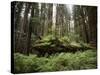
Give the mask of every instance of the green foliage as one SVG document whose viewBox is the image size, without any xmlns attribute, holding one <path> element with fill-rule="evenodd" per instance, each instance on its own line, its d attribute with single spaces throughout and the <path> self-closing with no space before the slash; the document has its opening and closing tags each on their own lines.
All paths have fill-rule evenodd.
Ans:
<svg viewBox="0 0 100 75">
<path fill-rule="evenodd" d="M 65 44 L 69 44 L 71 42 L 70 38 L 69 38 L 66 36 L 63 37 L 59 39 L 59 40 Z"/>
<path fill-rule="evenodd" d="M 97 59 L 96 57 L 97 55 L 95 50 L 86 50 L 88 51 L 81 52 L 79 51 L 74 54 L 75 53 L 58 53 L 51 55 L 47 58 L 46 56 L 44 57 L 38 57 L 35 55 L 31 55 L 31 54 L 28 56 L 22 55 L 24 54 L 15 53 L 14 56 L 14 67 L 15 67 L 14 69 L 15 73 L 19 73 L 30 72 L 39 72 L 52 71 L 56 71 L 69 70 L 73 70 L 88 69 L 93 69 L 97 68 Z"/>
<path fill-rule="evenodd" d="M 70 41 L 74 41 L 78 42 L 82 41 L 82 40 L 79 35 L 75 33 L 69 32 L 67 36 L 70 40 Z"/>
<path fill-rule="evenodd" d="M 79 50 L 83 51 L 88 49 L 92 49 L 93 48 L 89 45 L 83 42 L 82 41 L 78 42 L 71 40 L 72 39 L 67 36 L 61 37 L 62 38 L 54 37 L 53 35 L 50 35 L 42 37 L 42 39 L 40 40 L 38 40 L 34 43 L 33 48 L 41 53 L 42 50 L 43 54 L 50 53 L 51 54 L 59 52 L 72 52 L 81 51 Z M 41 55 L 43 56 L 42 53 Z"/>
<path fill-rule="evenodd" d="M 17 73 L 23 72 L 21 73 L 27 72 L 31 72 L 31 69 L 34 73 L 36 71 L 37 63 L 33 61 L 36 61 L 37 60 L 36 55 L 31 55 L 28 57 L 22 54 L 16 53 L 14 56 L 14 63 L 15 61 L 14 66 L 15 66 L 14 69 L 15 67 L 14 71 Z"/>
<path fill-rule="evenodd" d="M 55 39 L 54 35 L 47 35 L 43 37 L 42 40 L 42 41 L 46 41 L 49 42 L 51 40 Z"/>
</svg>

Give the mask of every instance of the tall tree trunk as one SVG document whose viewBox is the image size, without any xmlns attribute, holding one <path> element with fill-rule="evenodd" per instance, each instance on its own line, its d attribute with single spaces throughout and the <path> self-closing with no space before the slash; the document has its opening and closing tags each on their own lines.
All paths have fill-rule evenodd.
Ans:
<svg viewBox="0 0 100 75">
<path fill-rule="evenodd" d="M 52 17 L 52 23 L 53 21 L 52 30 L 52 34 L 56 35 L 55 31 L 56 27 L 56 4 L 53 4 L 53 10 L 52 14 L 53 12 Z"/>
</svg>

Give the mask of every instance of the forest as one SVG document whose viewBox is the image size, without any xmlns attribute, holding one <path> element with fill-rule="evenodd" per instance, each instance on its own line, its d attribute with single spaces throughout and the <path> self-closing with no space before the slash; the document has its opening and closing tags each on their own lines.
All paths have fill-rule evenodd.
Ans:
<svg viewBox="0 0 100 75">
<path fill-rule="evenodd" d="M 13 27 L 11 31 L 13 35 L 12 44 L 13 48 L 12 49 L 14 59 L 13 64 L 14 62 L 14 69 L 13 67 L 14 73 L 27 73 L 36 72 L 63 71 L 72 70 L 91 69 L 96 69 L 97 67 L 97 7 L 95 6 L 75 5 L 63 4 L 49 3 L 45 3 L 25 2 L 16 2 L 16 1 L 11 3 L 11 15 L 12 27 Z"/>
</svg>

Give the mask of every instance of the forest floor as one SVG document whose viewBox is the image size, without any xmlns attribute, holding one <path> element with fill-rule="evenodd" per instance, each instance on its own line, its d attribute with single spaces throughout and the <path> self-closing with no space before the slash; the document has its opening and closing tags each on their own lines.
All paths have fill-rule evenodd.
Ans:
<svg viewBox="0 0 100 75">
<path fill-rule="evenodd" d="M 97 55 L 96 50 L 87 50 L 82 52 L 78 51 L 75 53 L 69 53 L 71 52 L 66 53 L 64 52 L 53 54 L 47 57 L 46 55 L 43 57 L 39 57 L 35 54 L 31 54 L 28 56 L 18 53 L 15 53 L 14 56 L 14 72 L 17 73 L 25 73 L 30 72 L 28 73 L 35 72 L 42 72 L 57 71 L 62 71 L 71 70 L 75 70 L 90 69 L 96 69 L 97 67 Z"/>
<path fill-rule="evenodd" d="M 30 72 L 28 73 L 35 72 L 44 72 L 61 71 L 74 70 L 91 69 L 96 69 L 97 67 L 97 52 L 96 48 L 91 46 L 92 45 L 82 42 L 76 42 L 75 39 L 73 40 L 66 37 L 65 37 L 58 39 L 60 38 L 54 38 L 54 39 L 50 36 L 45 38 L 44 38 L 40 40 L 35 41 L 34 43 L 34 40 L 32 44 L 33 54 L 32 51 L 29 55 L 29 56 L 19 53 L 14 53 L 14 72 L 17 73 L 26 73 Z"/>
</svg>

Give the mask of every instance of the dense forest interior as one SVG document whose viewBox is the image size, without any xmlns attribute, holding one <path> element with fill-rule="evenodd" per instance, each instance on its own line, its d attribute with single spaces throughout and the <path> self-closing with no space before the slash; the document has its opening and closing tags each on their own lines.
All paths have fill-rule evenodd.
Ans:
<svg viewBox="0 0 100 75">
<path fill-rule="evenodd" d="M 11 5 L 11 12 L 13 16 L 12 17 L 14 32 L 13 30 L 14 51 L 14 71 L 15 73 L 34 72 L 52 71 L 71 70 L 88 69 L 92 69 L 97 67 L 96 54 L 97 50 L 97 7 L 95 6 L 89 6 L 75 5 L 57 4 L 41 3 L 21 2 L 12 2 Z"/>
</svg>

